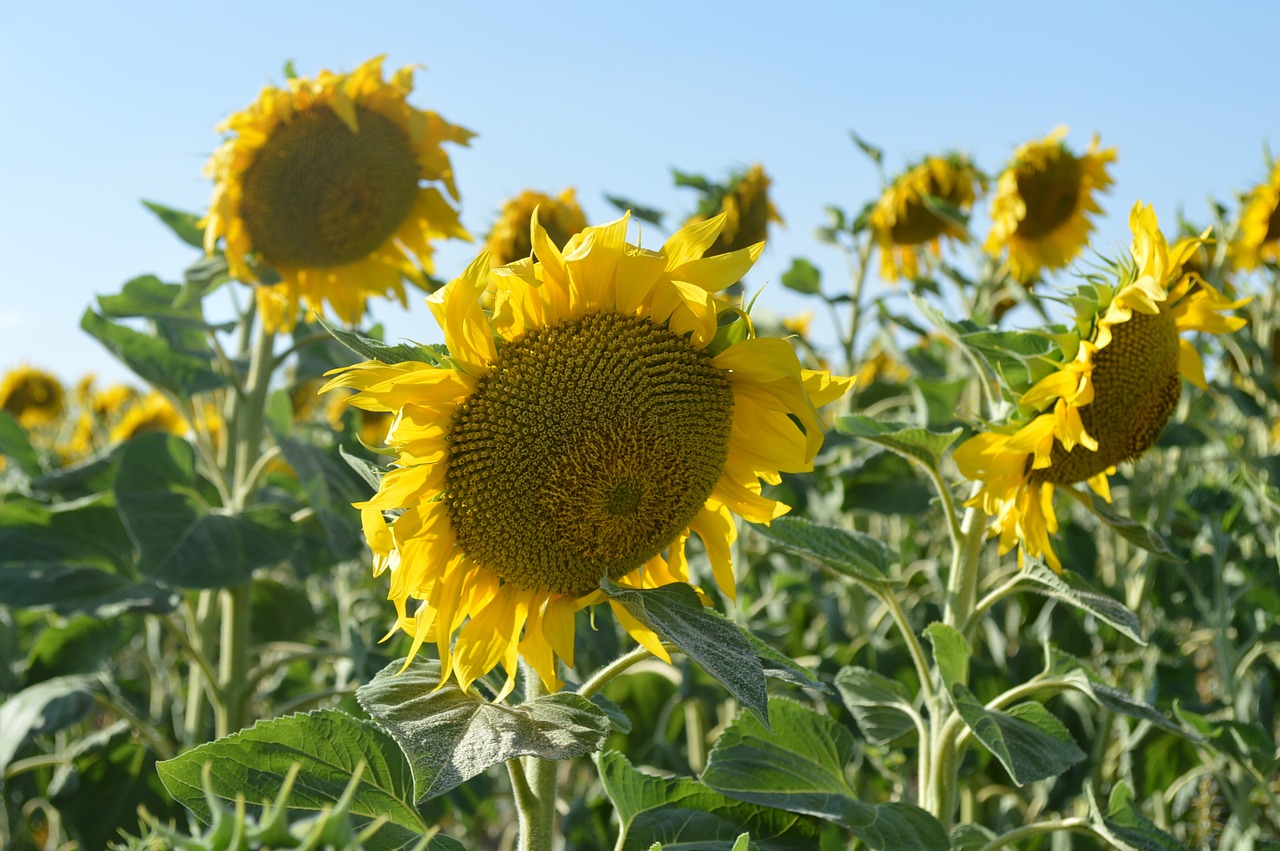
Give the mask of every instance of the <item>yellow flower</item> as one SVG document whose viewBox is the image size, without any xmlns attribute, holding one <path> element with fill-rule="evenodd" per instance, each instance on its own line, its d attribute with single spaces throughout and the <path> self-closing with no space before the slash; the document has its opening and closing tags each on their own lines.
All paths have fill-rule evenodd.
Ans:
<svg viewBox="0 0 1280 851">
<path fill-rule="evenodd" d="M 992 228 L 984 247 L 994 257 L 1008 251 L 1008 270 L 1019 281 L 1027 283 L 1041 271 L 1066 267 L 1086 244 L 1093 225 L 1088 216 L 1101 212 L 1094 195 L 1113 183 L 1106 166 L 1117 158 L 1114 147 L 1099 151 L 1099 137 L 1095 135 L 1088 150 L 1082 156 L 1072 153 L 1062 141 L 1067 132 L 1067 127 L 1058 127 L 1044 138 L 1023 144 L 1015 151 L 1012 161 L 999 176 L 991 210 Z"/>
<path fill-rule="evenodd" d="M 446 679 L 452 671 L 464 688 L 501 662 L 511 689 L 520 654 L 533 665 L 549 688 L 558 688 L 555 657 L 573 665 L 574 612 L 605 600 L 599 584 L 606 578 L 633 589 L 690 581 L 684 547 L 690 532 L 700 536 L 721 590 L 735 593 L 730 548 L 736 536 L 733 514 L 766 524 L 788 508 L 761 494 L 761 480 L 778 483 L 780 472 L 809 471 L 823 439 L 817 408 L 845 393 L 851 380 L 803 369 L 788 341 L 753 337 L 713 346 L 724 305 L 715 294 L 739 280 L 761 254 L 762 244 L 716 257 L 703 256 L 724 227 L 724 215 L 679 230 L 656 252 L 626 243 L 629 216 L 581 231 L 560 251 L 534 215 L 531 238 L 535 256 L 493 270 L 487 253 L 427 300 L 443 330 L 449 354 L 442 364 L 366 362 L 344 369 L 326 388 L 356 387 L 351 405 L 396 415 L 386 441 L 398 458 L 373 498 L 359 506 L 376 573 L 389 571 L 398 627 L 412 637 L 411 659 L 425 641 L 436 643 Z M 618 606 L 613 607 L 622 626 L 656 656 L 668 658 L 657 637 Z M 490 285 L 496 290 L 493 315 L 484 312 L 480 300 Z M 390 524 L 383 511 L 401 511 Z"/>
<path fill-rule="evenodd" d="M 529 222 L 535 208 L 539 209 L 539 218 L 556 248 L 563 248 L 569 238 L 583 230 L 587 225 L 583 212 L 576 200 L 574 188 L 567 188 L 554 198 L 541 192 L 526 190 L 505 202 L 486 240 L 486 248 L 495 267 L 531 257 L 532 249 L 529 233 Z"/>
<path fill-rule="evenodd" d="M 126 407 L 120 419 L 111 429 L 109 438 L 112 443 L 121 443 L 147 433 L 161 431 L 181 436 L 186 434 L 189 429 L 188 422 L 162 394 L 152 391 L 133 402 Z"/>
<path fill-rule="evenodd" d="M 1055 489 L 1085 482 L 1101 497 L 1110 500 L 1108 477 L 1120 462 L 1136 459 L 1155 443 L 1178 403 L 1182 377 L 1205 388 L 1202 361 L 1192 344 L 1178 335 L 1186 330 L 1222 334 L 1243 327 L 1244 318 L 1221 315 L 1246 303 L 1232 302 L 1194 273 L 1184 272 L 1183 265 L 1210 231 L 1168 247 L 1151 207 L 1138 203 L 1131 212 L 1132 258 L 1120 271 L 1118 286 L 1095 285 L 1096 302 L 1082 295 L 1074 300 L 1081 317 L 1080 332 L 1063 344 L 1067 360 L 1021 395 L 1017 419 L 1005 427 L 974 436 L 957 449 L 954 457 L 963 475 L 983 485 L 970 503 L 994 518 L 991 535 L 999 535 L 1002 554 L 1020 542 L 1020 555 L 1041 556 L 1058 572 L 1062 567 L 1051 546 L 1050 537 L 1059 528 L 1051 500 Z"/>
<path fill-rule="evenodd" d="M 702 222 L 720 213 L 725 216 L 724 225 L 717 240 L 705 252 L 705 256 L 710 257 L 748 248 L 767 239 L 769 222 L 783 224 L 783 220 L 767 194 L 772 181 L 758 162 L 743 172 L 733 175 L 728 185 L 708 195 L 704 207 L 686 221 L 686 226 Z"/>
<path fill-rule="evenodd" d="M 266 87 L 253 105 L 226 118 L 218 130 L 235 134 L 223 142 L 206 165 L 206 173 L 215 183 L 210 212 L 204 221 L 206 250 L 212 253 L 219 238 L 224 238 L 231 275 L 246 282 L 259 280 L 257 269 L 247 259 L 252 253 L 278 273 L 282 282 L 257 287 L 259 307 L 269 328 L 291 330 L 300 302 L 320 314 L 326 301 L 343 322 L 356 325 L 363 315 L 367 296 L 395 297 L 405 305 L 404 279 L 421 280 L 418 264 L 431 271 L 432 240 L 453 237 L 469 239 L 453 208 L 437 186 L 422 186 L 423 181 L 439 182 L 456 203 L 458 194 L 444 142 L 466 144 L 472 133 L 406 103 L 413 86 L 413 69 L 406 66 L 384 81 L 381 57 L 375 57 L 347 75 L 322 71 L 315 79 L 295 77 L 284 88 Z"/>
<path fill-rule="evenodd" d="M 1241 213 L 1239 239 L 1232 247 L 1232 259 L 1236 267 L 1245 270 L 1251 270 L 1265 261 L 1275 262 L 1280 261 L 1280 161 L 1274 161 L 1269 179 L 1253 188 L 1248 195 Z"/>
<path fill-rule="evenodd" d="M 33 367 L 20 366 L 6 373 L 0 385 L 0 408 L 12 415 L 24 429 L 52 423 L 57 420 L 64 410 L 66 393 L 58 379 L 50 373 Z"/>
<path fill-rule="evenodd" d="M 953 155 L 945 157 L 929 157 L 895 178 L 873 207 L 869 223 L 881 252 L 881 277 L 887 281 L 918 277 L 926 249 L 936 257 L 940 255 L 943 237 L 962 241 L 968 239 L 965 223 L 950 217 L 930 199 L 938 199 L 966 216 L 976 198 L 975 187 L 985 189 L 985 179 L 964 156 Z"/>
</svg>

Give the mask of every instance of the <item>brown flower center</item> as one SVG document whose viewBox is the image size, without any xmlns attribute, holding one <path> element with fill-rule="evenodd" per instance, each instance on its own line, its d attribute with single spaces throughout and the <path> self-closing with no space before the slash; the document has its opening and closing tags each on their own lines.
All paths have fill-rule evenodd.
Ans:
<svg viewBox="0 0 1280 851">
<path fill-rule="evenodd" d="M 459 545 L 470 557 L 516 587 L 579 595 L 596 588 L 603 577 L 620 578 L 659 553 L 679 535 L 702 508 L 721 474 L 727 457 L 733 397 L 727 374 L 712 365 L 710 355 L 648 319 L 602 312 L 538 329 L 503 347 L 496 362 L 452 418 L 444 495 Z"/>
<path fill-rule="evenodd" d="M 1026 211 L 1017 228 L 1017 235 L 1027 239 L 1040 239 L 1050 234 L 1070 220 L 1076 209 L 1080 198 L 1083 173 L 1079 159 L 1064 149 L 1060 149 L 1043 168 L 1022 168 L 1017 173 L 1018 192 L 1025 204 Z"/>
</svg>

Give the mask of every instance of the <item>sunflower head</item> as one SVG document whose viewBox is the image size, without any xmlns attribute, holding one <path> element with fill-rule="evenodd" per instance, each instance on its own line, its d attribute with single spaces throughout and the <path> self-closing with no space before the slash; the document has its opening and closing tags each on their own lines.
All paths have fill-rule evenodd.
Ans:
<svg viewBox="0 0 1280 851">
<path fill-rule="evenodd" d="M 5 374 L 0 386 L 0 408 L 12 415 L 25 429 L 51 423 L 57 420 L 64 411 L 66 392 L 57 378 L 44 370 L 27 366 L 20 366 Z"/>
<path fill-rule="evenodd" d="M 431 270 L 432 241 L 448 237 L 469 238 L 449 200 L 459 198 L 444 142 L 466 144 L 472 134 L 406 102 L 413 88 L 413 70 L 407 66 L 385 81 L 380 56 L 343 75 L 322 71 L 316 78 L 292 77 L 284 88 L 266 87 L 253 104 L 223 121 L 218 130 L 231 134 L 210 158 L 205 171 L 215 184 L 210 210 L 204 221 L 206 249 L 211 253 L 221 237 L 232 276 L 245 281 L 259 281 L 258 263 L 270 266 L 281 282 L 258 287 L 259 306 L 269 327 L 292 330 L 300 302 L 319 313 L 327 302 L 342 321 L 353 325 L 362 318 L 367 296 L 395 297 L 405 304 L 404 279 L 421 280 L 421 269 Z"/>
<path fill-rule="evenodd" d="M 707 249 L 706 256 L 714 256 L 748 248 L 766 240 L 770 223 L 783 224 L 783 220 L 770 199 L 768 191 L 772 181 L 761 164 L 757 163 L 745 170 L 733 173 L 726 185 L 707 184 L 697 212 L 686 221 L 686 226 L 707 220 L 717 215 L 724 214 L 724 225 L 714 244 Z"/>
<path fill-rule="evenodd" d="M 943 239 L 967 240 L 966 218 L 979 192 L 985 191 L 986 179 L 963 155 L 952 154 L 943 157 L 931 156 L 905 170 L 892 181 L 872 208 L 868 221 L 881 253 L 881 276 L 887 281 L 918 277 L 926 251 L 939 256 Z"/>
<path fill-rule="evenodd" d="M 802 368 L 789 342 L 720 333 L 731 312 L 717 294 L 740 279 L 762 252 L 760 244 L 712 258 L 705 255 L 723 231 L 725 215 L 680 229 L 656 252 L 626 242 L 628 218 L 584 230 L 559 248 L 535 212 L 529 236 L 534 256 L 494 269 L 486 252 L 428 301 L 444 332 L 449 355 L 434 362 L 364 363 L 340 371 L 327 388 L 354 387 L 351 405 L 394 416 L 386 442 L 397 458 L 373 499 L 359 505 L 377 572 L 389 570 L 398 628 L 413 637 L 410 659 L 425 641 L 435 643 L 446 673 L 455 672 L 463 688 L 501 662 L 512 687 L 517 656 L 524 655 L 550 687 L 557 687 L 556 658 L 572 665 L 574 612 L 605 599 L 599 587 L 605 578 L 635 589 L 690 581 L 684 544 L 691 533 L 700 536 L 721 590 L 734 593 L 730 547 L 736 535 L 732 514 L 767 523 L 788 508 L 762 495 L 762 482 L 778 482 L 780 473 L 810 470 L 823 436 L 816 408 L 846 392 L 851 381 Z M 667 658 L 658 637 L 615 606 L 621 625 L 658 656 Z M 492 313 L 481 306 L 488 289 L 494 290 Z"/>
<path fill-rule="evenodd" d="M 556 246 L 561 249 L 572 236 L 586 228 L 585 216 L 577 201 L 574 188 L 567 188 L 555 197 L 531 190 L 526 190 L 505 202 L 486 240 L 486 248 L 495 267 L 530 257 L 532 253 L 529 231 L 529 223 L 535 209 L 539 209 L 539 220 Z"/>
<path fill-rule="evenodd" d="M 970 438 L 956 450 L 955 459 L 963 474 L 983 486 L 971 502 L 994 517 L 992 533 L 1000 535 L 1002 553 L 1021 542 L 1021 554 L 1043 557 L 1056 570 L 1062 569 L 1048 539 L 1058 526 L 1052 503 L 1053 489 L 1085 482 L 1103 498 L 1110 499 L 1108 477 L 1119 463 L 1136 459 L 1153 446 L 1177 406 L 1183 377 L 1204 388 L 1203 366 L 1195 347 L 1180 336 L 1183 331 L 1223 333 L 1239 329 L 1245 320 L 1222 314 L 1245 303 L 1231 301 L 1194 273 L 1184 271 L 1186 263 L 1209 232 L 1168 245 L 1150 207 L 1138 203 L 1129 217 L 1134 239 L 1130 257 L 1113 264 L 1111 279 L 1082 287 L 1072 300 L 1078 324 L 1072 332 L 1054 336 L 1061 347 L 1052 368 L 1019 397 L 1017 409 L 1008 424 Z"/>
<path fill-rule="evenodd" d="M 187 421 L 162 394 L 152 391 L 130 403 L 123 410 L 123 414 L 110 431 L 110 440 L 114 443 L 125 442 L 141 435 L 153 432 L 164 432 L 180 436 L 186 434 L 189 429 Z"/>
<path fill-rule="evenodd" d="M 1042 271 L 1066 267 L 1080 252 L 1094 226 L 1088 216 L 1102 212 L 1094 195 L 1112 184 L 1107 165 L 1116 159 L 1115 148 L 1099 149 L 1099 138 L 1095 135 L 1087 152 L 1075 154 L 1062 142 L 1068 128 L 1058 127 L 1044 138 L 1025 143 L 1016 150 L 1011 161 L 1000 175 L 991 208 L 992 228 L 984 247 L 994 257 L 1007 253 L 1008 270 L 1018 281 L 1029 282 Z"/>
<path fill-rule="evenodd" d="M 1280 263 L 1280 160 L 1272 162 L 1269 178 L 1256 186 L 1246 195 L 1240 218 L 1238 239 L 1231 247 L 1230 255 L 1234 266 L 1244 270 L 1250 270 L 1265 262 Z"/>
</svg>

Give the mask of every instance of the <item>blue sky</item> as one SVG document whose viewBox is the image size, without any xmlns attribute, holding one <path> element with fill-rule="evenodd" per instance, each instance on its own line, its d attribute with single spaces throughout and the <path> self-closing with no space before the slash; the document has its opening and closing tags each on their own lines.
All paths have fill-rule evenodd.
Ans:
<svg viewBox="0 0 1280 851">
<path fill-rule="evenodd" d="M 693 193 L 672 187 L 670 168 L 716 175 L 760 160 L 774 178 L 774 200 L 786 219 L 749 281 L 770 284 L 758 304 L 785 313 L 805 307 L 775 282 L 796 255 L 811 259 L 834 291 L 847 273 L 840 255 L 812 238 L 830 202 L 855 210 L 880 191 L 875 169 L 849 142 L 850 129 L 885 148 L 891 173 L 911 158 L 952 148 L 969 152 L 980 166 L 995 173 L 1016 145 L 1067 123 L 1072 146 L 1084 148 L 1095 131 L 1120 153 L 1095 246 L 1106 251 L 1127 243 L 1126 211 L 1139 198 L 1154 205 L 1168 231 L 1180 204 L 1193 219 L 1206 219 L 1210 194 L 1224 200 L 1264 177 L 1263 144 L 1280 145 L 1280 99 L 1274 60 L 1280 5 L 1263 1 L 1217 6 L 1176 2 L 982 3 L 685 3 L 368 3 L 285 2 L 53 4 L 7 3 L 0 15 L 0 109 L 5 128 L 0 140 L 0 370 L 30 362 L 71 380 L 89 371 L 114 380 L 127 375 L 78 325 L 91 299 L 144 272 L 174 281 L 195 257 L 140 205 L 139 198 L 202 212 L 211 191 L 199 168 L 220 139 L 213 128 L 224 116 L 247 105 L 291 58 L 301 74 L 350 69 L 373 54 L 388 54 L 387 67 L 422 65 L 413 102 L 479 133 L 471 148 L 454 150 L 465 225 L 482 236 L 503 200 L 527 187 L 552 192 L 574 185 L 591 222 L 613 218 L 606 191 L 682 215 L 693 209 Z M 429 313 L 415 296 L 408 311 L 380 303 L 374 311 L 393 337 L 436 340 Z M 454 244 L 439 251 L 437 273 L 447 279 L 461 270 L 477 246 Z"/>
</svg>

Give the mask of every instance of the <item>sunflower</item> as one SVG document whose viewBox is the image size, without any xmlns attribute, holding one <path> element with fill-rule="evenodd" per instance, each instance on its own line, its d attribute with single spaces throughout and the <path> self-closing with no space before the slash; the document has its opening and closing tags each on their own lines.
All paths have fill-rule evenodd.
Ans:
<svg viewBox="0 0 1280 851">
<path fill-rule="evenodd" d="M 994 257 L 1008 251 L 1008 270 L 1019 281 L 1027 283 L 1042 270 L 1064 268 L 1078 255 L 1086 243 L 1093 226 L 1088 216 L 1101 212 L 1094 195 L 1113 183 L 1106 166 L 1117 158 L 1114 147 L 1099 151 L 1099 137 L 1095 134 L 1088 150 L 1082 155 L 1073 154 L 1062 141 L 1067 132 L 1067 127 L 1058 127 L 1044 138 L 1026 143 L 1016 149 L 1012 160 L 999 177 L 991 208 L 992 228 L 984 247 Z"/>
<path fill-rule="evenodd" d="M 915 278 L 920 275 L 920 265 L 926 249 L 935 256 L 939 256 L 943 237 L 965 242 L 967 238 L 966 224 L 954 214 L 967 215 L 976 198 L 976 189 L 985 190 L 986 178 L 964 157 L 956 154 L 944 157 L 929 157 L 896 177 L 874 205 L 868 221 L 881 252 L 881 277 L 887 281 L 897 281 L 900 277 Z M 939 200 L 955 212 L 950 213 L 938 205 Z"/>
<path fill-rule="evenodd" d="M 57 420 L 64 411 L 66 393 L 62 385 L 54 375 L 34 367 L 20 366 L 5 374 L 0 386 L 0 408 L 12 415 L 24 429 L 52 423 Z"/>
<path fill-rule="evenodd" d="M 112 443 L 122 443 L 144 434 L 155 432 L 165 432 L 176 435 L 185 435 L 190 428 L 187 421 L 162 394 L 152 391 L 128 404 L 119 420 L 111 429 L 109 438 Z"/>
<path fill-rule="evenodd" d="M 1244 270 L 1251 270 L 1267 260 L 1273 263 L 1280 261 L 1280 161 L 1274 161 L 1269 179 L 1255 187 L 1248 195 L 1241 213 L 1239 239 L 1232 247 L 1232 256 L 1235 266 Z"/>
<path fill-rule="evenodd" d="M 733 174 L 727 185 L 716 187 L 705 196 L 697 212 L 685 222 L 686 226 L 703 222 L 721 213 L 726 217 L 719 236 L 705 252 L 706 257 L 714 256 L 748 248 L 767 239 L 769 222 L 783 224 L 783 220 L 769 197 L 768 191 L 772 182 L 761 164 L 757 163 L 744 171 Z"/>
<path fill-rule="evenodd" d="M 1138 458 L 1155 443 L 1177 405 L 1183 377 L 1202 388 L 1206 387 L 1201 359 L 1192 344 L 1178 335 L 1186 330 L 1221 334 L 1243 327 L 1244 318 L 1221 315 L 1247 302 L 1230 300 L 1196 274 L 1183 271 L 1184 264 L 1210 231 L 1169 246 L 1159 230 L 1153 209 L 1138 202 L 1131 212 L 1132 260 L 1117 266 L 1118 283 L 1086 286 L 1074 300 L 1080 318 L 1078 331 L 1061 338 L 1063 361 L 1021 396 L 1014 421 L 999 429 L 974 436 L 957 449 L 954 457 L 963 475 L 983 485 L 970 503 L 994 518 L 991 533 L 1000 536 L 1001 554 L 1021 542 L 1020 555 L 1042 556 L 1056 571 L 1062 569 L 1048 538 L 1058 527 L 1051 500 L 1055 489 L 1085 482 L 1102 498 L 1110 500 L 1108 475 L 1122 462 Z"/>
<path fill-rule="evenodd" d="M 250 255 L 273 268 L 282 281 L 257 287 L 259 307 L 269 328 L 292 330 L 300 301 L 319 314 L 327 301 L 344 323 L 357 324 L 363 315 L 367 295 L 394 297 L 405 305 L 404 278 L 421 281 L 421 269 L 431 272 L 432 240 L 453 237 L 470 239 L 453 208 L 437 186 L 423 186 L 422 181 L 439 182 L 456 203 L 458 194 L 450 161 L 442 146 L 446 141 L 466 145 L 472 133 L 406 103 L 413 86 L 413 68 L 399 69 L 389 81 L 383 79 L 382 57 L 375 57 L 347 75 L 323 71 L 315 78 L 289 78 L 286 88 L 267 87 L 250 107 L 227 118 L 217 129 L 234 134 L 220 145 L 205 167 L 215 185 L 210 210 L 204 221 L 206 251 L 212 253 L 219 238 L 225 238 L 227 260 L 232 276 L 244 281 L 259 281 L 259 272 Z"/>
<path fill-rule="evenodd" d="M 823 439 L 817 408 L 848 391 L 851 380 L 803 369 L 788 341 L 748 336 L 730 345 L 719 320 L 732 314 L 716 294 L 741 278 L 760 255 L 763 244 L 711 258 L 703 256 L 725 227 L 726 215 L 680 229 L 656 252 L 626 243 L 629 214 L 609 224 L 585 228 L 560 251 L 534 212 L 531 239 L 535 256 L 493 270 L 487 252 L 427 300 L 444 333 L 449 355 L 442 362 L 362 363 L 343 369 L 325 388 L 354 387 L 353 406 L 396 414 L 386 441 L 398 458 L 372 499 L 358 505 L 377 574 L 389 569 L 398 627 L 412 637 L 410 660 L 428 640 L 437 646 L 446 679 L 453 672 L 464 689 L 501 662 L 510 690 L 522 654 L 549 688 L 557 689 L 556 656 L 573 665 L 574 612 L 603 601 L 602 579 L 637 589 L 690 581 L 684 547 L 691 532 L 700 536 L 722 592 L 735 593 L 730 548 L 736 537 L 733 514 L 765 524 L 789 509 L 761 494 L 761 480 L 778 483 L 780 472 L 809 471 Z M 656 656 L 669 659 L 658 638 L 617 605 L 613 608 L 622 626 Z M 492 316 L 481 308 L 481 298 L 490 285 L 496 290 Z M 390 524 L 383 512 L 401 511 Z"/>
<path fill-rule="evenodd" d="M 530 257 L 532 252 L 528 223 L 535 208 L 539 209 L 540 220 L 556 248 L 563 248 L 569 238 L 583 230 L 587 225 L 584 214 L 576 199 L 574 188 L 567 188 L 554 198 L 541 192 L 526 190 L 505 202 L 493 227 L 486 239 L 486 248 L 495 267 Z"/>
</svg>

